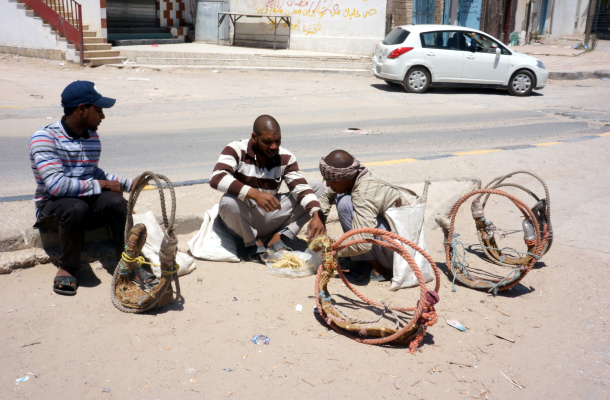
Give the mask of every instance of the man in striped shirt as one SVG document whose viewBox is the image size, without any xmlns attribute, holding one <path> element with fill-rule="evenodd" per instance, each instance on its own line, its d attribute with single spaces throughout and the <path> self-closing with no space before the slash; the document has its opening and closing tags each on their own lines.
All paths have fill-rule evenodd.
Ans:
<svg viewBox="0 0 610 400">
<path fill-rule="evenodd" d="M 127 203 L 122 193 L 131 189 L 132 180 L 121 178 L 105 172 L 97 167 L 102 147 L 96 130 L 104 117 L 103 109 L 114 106 L 115 100 L 103 97 L 92 82 L 76 81 L 67 86 L 61 96 L 65 114 L 60 121 L 44 127 L 35 132 L 29 143 L 29 150 L 31 166 L 36 182 L 35 202 L 37 209 L 37 227 L 58 231 L 61 254 L 59 258 L 59 269 L 54 282 L 53 290 L 60 294 L 75 295 L 79 281 L 74 276 L 81 267 L 81 251 L 84 239 L 85 230 L 100 227 L 106 224 L 110 226 L 119 258 L 123 248 L 123 237 L 126 220 Z"/>
<path fill-rule="evenodd" d="M 318 199 L 323 191 L 323 183 L 315 180 L 309 185 L 299 170 L 295 156 L 281 146 L 281 128 L 273 117 L 264 114 L 255 120 L 251 138 L 230 143 L 222 152 L 216 165 L 210 181 L 211 187 L 225 193 L 219 203 L 219 215 L 229 229 L 245 243 L 247 260 L 261 261 L 269 249 L 275 251 L 292 250 L 283 242 L 283 238 L 294 239 L 303 226 L 311 219 L 307 234 L 309 241 L 317 236 L 326 234 Z M 283 181 L 291 193 L 277 194 Z M 269 239 L 265 247 L 265 240 Z"/>
</svg>

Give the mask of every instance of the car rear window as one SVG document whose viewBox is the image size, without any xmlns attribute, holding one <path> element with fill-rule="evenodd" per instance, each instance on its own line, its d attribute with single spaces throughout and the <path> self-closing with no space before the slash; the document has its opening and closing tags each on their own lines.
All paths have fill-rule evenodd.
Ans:
<svg viewBox="0 0 610 400">
<path fill-rule="evenodd" d="M 396 28 L 386 36 L 386 38 L 381 42 L 385 45 L 396 45 L 401 44 L 406 40 L 410 33 L 409 31 L 400 28 Z"/>
</svg>

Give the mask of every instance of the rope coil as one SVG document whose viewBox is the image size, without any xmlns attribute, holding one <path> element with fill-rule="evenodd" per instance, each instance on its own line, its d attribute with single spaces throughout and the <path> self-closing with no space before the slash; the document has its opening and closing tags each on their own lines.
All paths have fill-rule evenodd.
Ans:
<svg viewBox="0 0 610 400">
<path fill-rule="evenodd" d="M 434 306 L 439 300 L 438 293 L 440 286 L 440 273 L 431 257 L 415 244 L 393 233 L 373 228 L 350 230 L 333 243 L 327 237 L 319 239 L 311 243 L 310 248 L 315 248 L 321 244 L 323 248 L 323 261 L 318 270 L 315 282 L 315 298 L 318 309 L 323 320 L 335 331 L 361 343 L 378 345 L 390 343 L 401 344 L 409 343 L 409 352 L 414 353 L 421 342 L 428 327 L 433 325 L 439 320 Z M 364 296 L 347 281 L 339 265 L 337 255 L 342 249 L 361 243 L 370 243 L 388 248 L 404 258 L 408 262 L 419 282 L 420 292 L 420 298 L 415 307 L 398 307 L 384 301 L 380 304 Z M 352 318 L 339 310 L 333 304 L 327 286 L 335 271 L 336 271 L 346 287 L 362 300 L 371 305 L 378 307 L 383 307 L 383 311 L 377 320 L 368 321 Z M 421 270 L 409 252 L 402 244 L 405 244 L 421 254 L 430 262 L 436 278 L 435 291 L 427 289 Z M 395 329 L 390 328 L 366 325 L 380 321 L 384 316 L 389 311 L 395 319 Z M 348 241 L 350 237 L 360 233 L 369 233 L 381 239 L 360 239 Z M 412 313 L 411 319 L 407 324 L 403 324 L 394 311 Z"/>
<path fill-rule="evenodd" d="M 510 289 L 521 281 L 529 272 L 535 263 L 543 254 L 544 250 L 549 248 L 547 241 L 549 234 L 547 227 L 551 225 L 544 222 L 542 231 L 534 212 L 519 199 L 505 192 L 495 189 L 479 189 L 467 194 L 457 201 L 451 210 L 448 217 L 436 218 L 443 229 L 445 237 L 444 244 L 447 264 L 449 268 L 449 273 L 454 282 L 456 280 L 468 287 L 476 289 L 486 289 L 495 294 L 499 291 Z M 469 272 L 462 243 L 456 240 L 458 234 L 454 234 L 454 226 L 458 211 L 462 204 L 470 197 L 477 196 L 473 204 L 484 195 L 488 197 L 493 194 L 507 197 L 520 210 L 524 217 L 531 219 L 535 232 L 535 239 L 524 239 L 528 249 L 524 257 L 519 258 L 506 256 L 502 250 L 498 249 L 494 239 L 481 245 L 486 253 L 489 259 L 505 266 L 510 266 L 512 270 L 503 278 L 491 278 L 474 275 Z M 475 219 L 479 236 L 481 236 L 481 224 L 488 225 L 480 213 L 479 213 Z M 462 246 L 463 255 L 459 253 L 457 248 L 458 244 Z M 477 212 L 473 206 L 473 215 Z"/>
<path fill-rule="evenodd" d="M 125 228 L 125 250 L 114 273 L 111 285 L 111 299 L 115 307 L 121 311 L 128 313 L 143 313 L 155 307 L 159 307 L 171 303 L 176 303 L 181 297 L 180 287 L 177 272 L 179 267 L 175 260 L 178 242 L 173 229 L 176 205 L 175 193 L 171 181 L 163 175 L 159 175 L 146 171 L 134 181 L 127 208 L 127 220 Z M 142 190 L 150 180 L 154 180 L 159 191 L 163 221 L 165 229 L 164 236 L 160 248 L 159 257 L 161 261 L 160 267 L 162 274 L 158 285 L 151 287 L 147 285 L 138 285 L 129 278 L 131 272 L 140 265 L 144 264 L 157 265 L 146 261 L 140 254 L 147 237 L 146 226 L 142 224 L 133 225 L 133 209 Z M 169 220 L 167 216 L 165 200 L 161 181 L 164 181 L 169 189 L 171 198 L 171 210 Z M 174 281 L 175 290 L 171 288 Z"/>
</svg>

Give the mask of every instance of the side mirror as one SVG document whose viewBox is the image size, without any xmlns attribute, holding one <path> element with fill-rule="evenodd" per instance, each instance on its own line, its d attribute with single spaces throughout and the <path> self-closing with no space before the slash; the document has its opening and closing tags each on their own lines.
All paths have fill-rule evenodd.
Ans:
<svg viewBox="0 0 610 400">
<path fill-rule="evenodd" d="M 500 57 L 501 53 L 501 49 L 499 48 L 500 47 L 496 48 L 496 57 Z"/>
</svg>

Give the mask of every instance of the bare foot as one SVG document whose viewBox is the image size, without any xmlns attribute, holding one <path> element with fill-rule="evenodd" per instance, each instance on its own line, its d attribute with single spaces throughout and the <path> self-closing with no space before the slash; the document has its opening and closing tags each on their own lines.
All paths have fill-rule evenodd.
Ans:
<svg viewBox="0 0 610 400">
<path fill-rule="evenodd" d="M 61 268 L 59 268 L 57 273 L 55 277 L 72 276 L 70 273 L 65 270 Z M 77 287 L 75 283 L 71 283 L 70 286 L 72 286 L 75 291 L 77 288 Z M 63 285 L 58 285 L 58 289 L 60 290 L 64 290 L 63 287 Z"/>
</svg>

